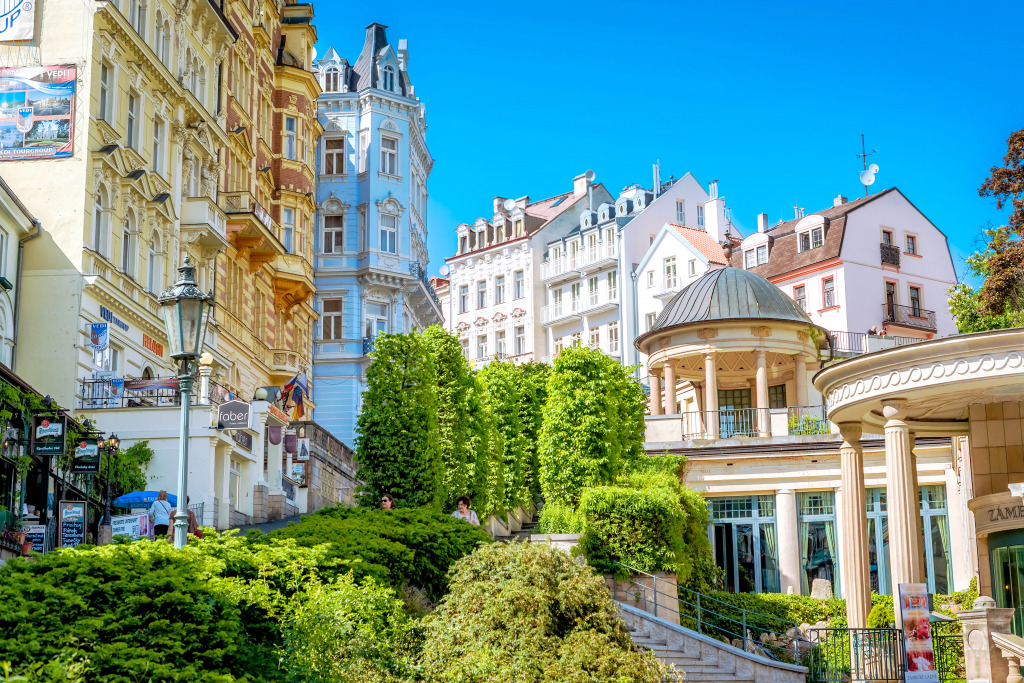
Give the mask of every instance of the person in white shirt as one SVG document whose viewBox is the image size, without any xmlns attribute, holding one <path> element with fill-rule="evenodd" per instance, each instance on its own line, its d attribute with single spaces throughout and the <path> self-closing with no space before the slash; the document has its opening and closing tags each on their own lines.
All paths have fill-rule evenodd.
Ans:
<svg viewBox="0 0 1024 683">
<path fill-rule="evenodd" d="M 453 512 L 451 516 L 466 521 L 475 526 L 479 526 L 480 523 L 475 511 L 471 510 L 471 502 L 469 496 L 460 496 L 457 500 L 457 510 Z"/>
<path fill-rule="evenodd" d="M 167 499 L 167 491 L 161 490 L 158 494 L 157 498 L 151 506 L 149 510 L 149 515 L 154 531 L 156 537 L 166 536 L 170 522 L 170 515 L 172 508 Z"/>
</svg>

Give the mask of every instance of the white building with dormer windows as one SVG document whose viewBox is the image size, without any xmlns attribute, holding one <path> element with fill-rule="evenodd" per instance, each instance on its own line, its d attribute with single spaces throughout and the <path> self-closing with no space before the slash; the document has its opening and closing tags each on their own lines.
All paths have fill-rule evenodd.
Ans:
<svg viewBox="0 0 1024 683">
<path fill-rule="evenodd" d="M 368 25 L 363 49 L 353 66 L 332 48 L 313 65 L 324 92 L 319 99 L 319 120 L 324 129 L 317 154 L 317 226 L 314 277 L 317 290 L 316 308 L 320 315 L 320 329 L 314 341 L 313 372 L 317 389 L 316 421 L 349 446 L 355 442 L 355 424 L 375 336 L 424 328 L 442 319 L 440 305 L 425 273 L 428 260 L 426 236 L 427 180 L 434 162 L 426 145 L 424 109 L 409 78 L 407 43 L 401 39 L 396 47 L 388 42 L 385 25 Z"/>
</svg>

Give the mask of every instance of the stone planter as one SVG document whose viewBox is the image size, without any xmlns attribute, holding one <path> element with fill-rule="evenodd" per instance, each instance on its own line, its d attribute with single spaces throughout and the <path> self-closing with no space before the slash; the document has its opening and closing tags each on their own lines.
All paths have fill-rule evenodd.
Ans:
<svg viewBox="0 0 1024 683">
<path fill-rule="evenodd" d="M 674 624 L 679 624 L 679 606 L 677 578 L 676 574 L 671 572 L 656 572 L 652 574 L 639 574 L 620 580 L 614 580 L 611 574 L 605 576 L 606 584 L 614 593 L 613 598 L 617 601 L 639 609 Z"/>
</svg>

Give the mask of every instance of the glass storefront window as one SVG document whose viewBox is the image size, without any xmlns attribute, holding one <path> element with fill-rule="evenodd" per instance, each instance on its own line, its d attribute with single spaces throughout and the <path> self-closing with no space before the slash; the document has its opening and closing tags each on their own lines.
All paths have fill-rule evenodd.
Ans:
<svg viewBox="0 0 1024 683">
<path fill-rule="evenodd" d="M 713 547 L 716 563 L 725 573 L 725 589 L 734 592 L 778 592 L 780 589 L 774 495 L 757 495 L 710 498 L 708 504 L 712 519 L 709 535 Z"/>
<path fill-rule="evenodd" d="M 919 487 L 919 497 L 922 520 L 922 545 L 924 549 L 928 590 L 933 593 L 948 594 L 952 589 L 952 576 L 950 558 L 950 545 L 946 493 L 944 485 L 929 485 Z M 885 488 L 870 488 L 866 490 L 867 508 L 869 557 L 871 589 L 881 594 L 891 594 L 889 555 L 889 539 Z"/>
<path fill-rule="evenodd" d="M 827 581 L 833 595 L 840 595 L 838 580 L 838 562 L 835 515 L 835 494 L 831 491 L 797 493 L 799 523 L 799 547 L 801 555 L 801 566 L 802 594 L 810 595 L 816 581 Z"/>
</svg>

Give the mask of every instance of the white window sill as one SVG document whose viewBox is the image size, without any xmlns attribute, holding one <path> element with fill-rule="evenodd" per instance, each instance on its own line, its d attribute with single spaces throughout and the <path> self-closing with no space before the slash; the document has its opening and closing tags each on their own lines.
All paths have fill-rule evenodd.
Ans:
<svg viewBox="0 0 1024 683">
<path fill-rule="evenodd" d="M 382 172 L 378 172 L 379 179 L 383 180 L 387 180 L 395 182 L 402 182 L 402 177 L 400 176 L 389 174 Z"/>
</svg>

